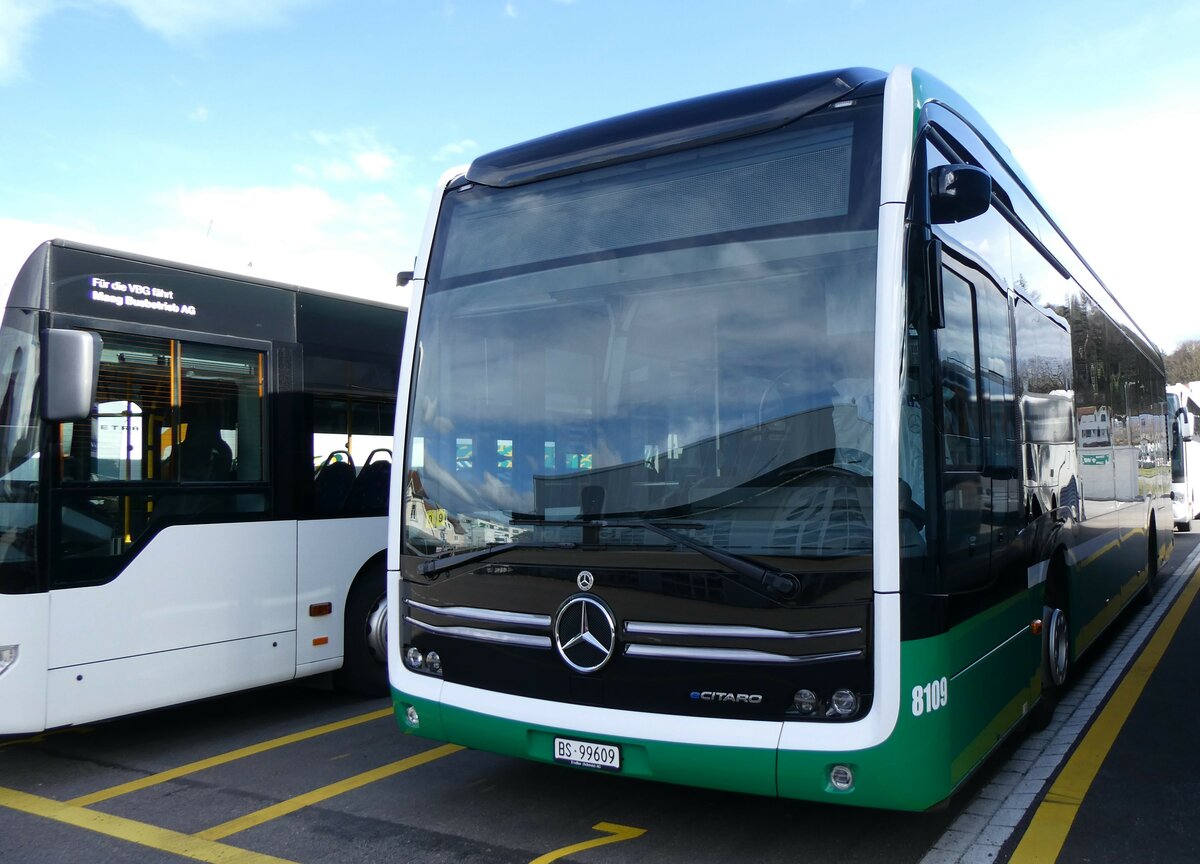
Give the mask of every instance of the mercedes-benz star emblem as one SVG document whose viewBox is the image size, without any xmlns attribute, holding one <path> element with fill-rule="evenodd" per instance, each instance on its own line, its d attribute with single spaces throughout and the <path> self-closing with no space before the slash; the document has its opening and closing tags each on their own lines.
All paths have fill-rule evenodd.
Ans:
<svg viewBox="0 0 1200 864">
<path fill-rule="evenodd" d="M 578 588 L 582 591 L 588 591 L 594 586 L 594 576 L 590 571 L 584 570 L 577 575 L 577 582 Z"/>
<path fill-rule="evenodd" d="M 613 615 L 604 603 L 595 597 L 587 595 L 575 595 L 567 600 L 558 612 L 554 625 L 555 647 L 565 663 L 573 669 L 584 674 L 597 671 L 609 661 L 616 646 L 616 624 Z"/>
</svg>

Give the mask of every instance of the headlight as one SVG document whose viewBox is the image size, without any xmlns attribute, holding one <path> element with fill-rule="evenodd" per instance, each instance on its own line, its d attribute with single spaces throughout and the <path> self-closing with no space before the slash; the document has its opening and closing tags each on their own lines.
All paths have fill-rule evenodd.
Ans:
<svg viewBox="0 0 1200 864">
<path fill-rule="evenodd" d="M 813 691 L 806 689 L 801 689 L 796 692 L 793 698 L 793 705 L 796 711 L 804 716 L 812 716 L 817 712 L 819 705 L 818 698 Z"/>
<path fill-rule="evenodd" d="M 439 654 L 435 651 L 429 651 L 426 657 L 426 668 L 428 672 L 434 675 L 442 675 L 442 663 Z"/>
<path fill-rule="evenodd" d="M 846 689 L 839 689 L 832 694 L 827 716 L 849 717 L 857 711 L 858 701 L 856 694 Z"/>
<path fill-rule="evenodd" d="M 414 646 L 410 646 L 405 653 L 406 664 L 413 670 L 421 670 L 424 665 L 424 657 L 421 651 Z"/>
</svg>

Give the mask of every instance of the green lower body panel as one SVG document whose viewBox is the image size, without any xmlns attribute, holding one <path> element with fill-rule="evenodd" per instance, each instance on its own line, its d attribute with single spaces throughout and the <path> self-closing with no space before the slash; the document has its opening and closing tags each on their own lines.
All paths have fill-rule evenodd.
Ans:
<svg viewBox="0 0 1200 864">
<path fill-rule="evenodd" d="M 620 745 L 622 764 L 620 773 L 625 776 L 771 796 L 776 794 L 776 751 L 732 746 L 706 746 L 603 735 L 603 743 Z M 405 732 L 455 743 L 476 749 L 548 763 L 554 762 L 554 737 L 563 736 L 586 740 L 597 740 L 598 736 L 547 726 L 537 726 L 433 702 L 414 699 L 393 689 L 393 697 L 399 724 Z M 420 726 L 414 729 L 406 716 L 410 706 L 417 710 Z"/>
<path fill-rule="evenodd" d="M 877 745 L 860 749 L 822 750 L 805 745 L 806 731 L 826 724 L 785 721 L 780 747 L 695 744 L 588 733 L 553 725 L 530 724 L 392 691 L 399 724 L 405 732 L 482 750 L 549 763 L 554 762 L 555 735 L 621 746 L 621 775 L 747 793 L 897 810 L 925 810 L 948 798 L 1022 720 L 1040 695 L 1041 639 L 1029 625 L 1041 608 L 1040 591 L 1030 589 L 941 635 L 901 643 L 899 700 L 889 734 Z M 852 780 L 848 788 L 837 788 L 830 778 L 835 766 L 842 780 L 848 767 Z M 877 697 L 873 711 L 884 711 L 883 700 Z M 409 708 L 416 710 L 416 726 Z"/>
</svg>

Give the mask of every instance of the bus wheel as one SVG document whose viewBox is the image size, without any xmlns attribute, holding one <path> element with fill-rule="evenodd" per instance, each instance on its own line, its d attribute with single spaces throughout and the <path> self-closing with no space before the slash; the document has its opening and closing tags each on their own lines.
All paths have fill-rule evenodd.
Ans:
<svg viewBox="0 0 1200 864">
<path fill-rule="evenodd" d="M 1147 579 L 1139 595 L 1139 603 L 1146 606 L 1153 598 L 1157 589 L 1158 565 L 1158 551 L 1155 525 L 1152 520 L 1149 532 L 1147 566 Z"/>
<path fill-rule="evenodd" d="M 1034 730 L 1044 729 L 1049 725 L 1063 689 L 1071 673 L 1070 641 L 1067 614 L 1062 608 L 1056 606 L 1044 608 L 1042 676 L 1042 696 L 1029 715 L 1029 727 Z"/>
<path fill-rule="evenodd" d="M 362 573 L 354 583 L 348 596 L 345 613 L 344 650 L 343 666 L 335 675 L 335 682 L 340 689 L 366 697 L 384 696 L 388 693 L 387 656 L 387 598 L 384 566 L 381 560 Z"/>
<path fill-rule="evenodd" d="M 1047 657 L 1046 657 L 1049 682 L 1056 692 L 1067 682 L 1070 671 L 1070 656 L 1069 633 L 1066 612 L 1055 607 L 1050 614 L 1046 645 Z"/>
</svg>

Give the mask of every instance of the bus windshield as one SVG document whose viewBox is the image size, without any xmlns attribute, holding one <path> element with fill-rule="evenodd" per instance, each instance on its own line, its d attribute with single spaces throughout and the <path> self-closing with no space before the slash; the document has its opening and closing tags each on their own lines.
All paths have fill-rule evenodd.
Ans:
<svg viewBox="0 0 1200 864">
<path fill-rule="evenodd" d="M 699 543 L 752 555 L 831 557 L 869 555 L 871 548 L 874 305 L 880 141 L 878 107 L 860 106 L 817 114 L 772 133 L 505 189 L 469 184 L 447 192 L 429 267 L 410 414 L 404 530 L 407 549 L 422 555 L 451 554 L 498 544 L 589 542 L 610 545 L 675 545 L 672 532 L 654 531 L 636 519 L 669 525 Z"/>
</svg>

